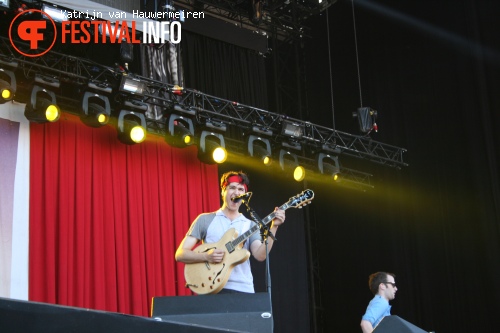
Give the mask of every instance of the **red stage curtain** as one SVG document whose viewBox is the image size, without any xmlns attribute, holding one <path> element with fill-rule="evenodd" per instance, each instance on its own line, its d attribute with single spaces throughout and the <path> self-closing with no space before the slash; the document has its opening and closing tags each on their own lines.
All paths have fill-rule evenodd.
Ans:
<svg viewBox="0 0 500 333">
<path fill-rule="evenodd" d="M 76 116 L 66 115 L 59 122 L 50 124 L 31 124 L 29 296 L 30 300 L 145 316 L 149 316 L 152 297 L 190 294 L 184 286 L 183 265 L 175 263 L 174 253 L 193 219 L 201 212 L 215 210 L 220 206 L 217 166 L 204 165 L 197 160 L 195 147 L 181 149 L 171 148 L 159 137 L 148 137 L 148 141 L 132 146 L 124 145 L 118 141 L 115 128 L 109 126 L 97 129 L 84 126 Z"/>
</svg>

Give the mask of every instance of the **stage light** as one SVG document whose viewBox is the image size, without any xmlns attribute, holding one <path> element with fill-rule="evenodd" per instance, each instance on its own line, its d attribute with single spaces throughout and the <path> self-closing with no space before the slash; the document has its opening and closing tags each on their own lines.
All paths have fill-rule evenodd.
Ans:
<svg viewBox="0 0 500 333">
<path fill-rule="evenodd" d="M 82 111 L 83 113 L 80 117 L 81 121 L 88 126 L 97 128 L 105 125 L 108 123 L 111 113 L 110 103 L 108 97 L 106 96 L 91 92 L 85 92 L 82 101 Z"/>
<path fill-rule="evenodd" d="M 175 147 L 182 148 L 194 144 L 194 126 L 192 120 L 188 118 L 175 114 L 170 114 L 168 120 L 168 130 L 165 137 L 166 142 Z"/>
<path fill-rule="evenodd" d="M 9 9 L 10 7 L 10 0 L 0 0 L 0 8 Z"/>
<path fill-rule="evenodd" d="M 146 139 L 146 130 L 147 126 L 145 116 L 143 113 L 126 110 L 121 110 L 118 117 L 117 127 L 118 133 L 118 137 L 119 141 L 125 144 L 131 145 L 142 142 Z"/>
<path fill-rule="evenodd" d="M 334 181 L 340 180 L 340 170 L 338 158 L 337 156 L 333 156 L 325 153 L 319 153 L 316 158 L 318 169 L 321 174 L 330 177 L 332 177 Z"/>
<path fill-rule="evenodd" d="M 11 87 L 7 82 L 0 79 L 0 104 L 3 104 L 7 102 L 12 100 L 14 95 L 14 92 Z"/>
<path fill-rule="evenodd" d="M 120 85 L 120 91 L 127 92 L 136 95 L 143 96 L 145 91 L 147 87 L 146 83 L 141 81 L 141 80 L 133 78 L 134 77 L 124 75 L 122 78 Z"/>
<path fill-rule="evenodd" d="M 49 16 L 56 22 L 60 23 L 68 20 L 68 15 L 66 14 L 66 10 L 62 10 L 62 9 L 55 6 L 47 5 L 48 4 L 43 4 L 41 10 Z M 48 18 L 45 14 L 44 16 L 43 14 L 44 18 L 48 19 Z"/>
<path fill-rule="evenodd" d="M 227 158 L 227 152 L 225 148 L 225 143 L 224 138 L 222 134 L 208 131 L 202 131 L 200 137 L 198 151 L 198 159 L 204 163 L 208 164 L 221 163 L 225 162 Z"/>
<path fill-rule="evenodd" d="M 285 170 L 293 167 L 294 169 L 298 164 L 298 160 L 297 155 L 294 154 L 286 150 L 282 149 L 281 149 L 279 153 L 279 163 L 282 170 Z"/>
<path fill-rule="evenodd" d="M 299 165 L 298 159 L 297 155 L 285 149 L 281 149 L 279 153 L 279 164 L 281 169 L 285 174 L 286 177 L 293 177 L 297 181 L 301 181 L 305 178 L 306 172 L 305 168 Z"/>
<path fill-rule="evenodd" d="M 270 166 L 272 161 L 272 155 L 271 146 L 269 140 L 255 135 L 250 135 L 248 138 L 248 153 L 250 156 L 260 160 L 265 166 Z"/>
<path fill-rule="evenodd" d="M 300 166 L 295 167 L 293 174 L 293 177 L 295 181 L 299 182 L 303 180 L 306 176 L 306 169 L 302 166 L 298 165 Z"/>
<path fill-rule="evenodd" d="M 0 68 L 0 104 L 3 104 L 9 101 L 13 100 L 14 96 L 16 92 L 16 79 L 15 74 L 11 71 Z"/>
<path fill-rule="evenodd" d="M 26 105 L 24 114 L 27 119 L 33 122 L 40 123 L 50 122 L 54 122 L 58 120 L 60 116 L 61 112 L 56 102 L 56 97 L 54 92 L 40 86 L 34 85 L 32 89 L 31 97 Z"/>
<path fill-rule="evenodd" d="M 303 136 L 304 132 L 304 126 L 292 121 L 283 121 L 282 126 L 282 135 L 294 138 L 300 138 Z"/>
</svg>

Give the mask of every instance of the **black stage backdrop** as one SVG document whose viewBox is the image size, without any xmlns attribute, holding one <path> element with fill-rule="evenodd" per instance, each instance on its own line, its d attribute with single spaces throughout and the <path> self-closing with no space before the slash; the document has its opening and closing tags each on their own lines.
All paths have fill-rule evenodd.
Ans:
<svg viewBox="0 0 500 333">
<path fill-rule="evenodd" d="M 379 112 L 379 133 L 373 134 L 372 139 L 408 149 L 406 160 L 410 165 L 400 171 L 373 165 L 366 161 L 343 161 L 345 166 L 373 173 L 375 188 L 363 194 L 332 187 L 316 187 L 314 210 L 321 230 L 317 240 L 321 274 L 322 325 L 323 332 L 360 332 L 359 322 L 371 297 L 367 284 L 368 274 L 380 270 L 395 272 L 398 291 L 391 312 L 427 330 L 438 332 L 487 332 L 495 330 L 500 301 L 500 196 L 498 172 L 500 163 L 499 134 L 500 41 L 498 37 L 500 5 L 497 1 L 360 1 L 354 1 L 363 106 L 370 106 Z M 333 5 L 329 12 L 336 128 L 342 131 L 357 133 L 357 125 L 350 114 L 360 105 L 351 1 L 343 0 Z M 328 53 L 326 40 L 326 18 L 323 14 L 313 25 L 313 38 L 306 41 L 307 55 L 309 87 L 309 117 L 313 123 L 332 123 L 328 70 Z"/>
<path fill-rule="evenodd" d="M 267 88 L 265 60 L 258 52 L 229 44 L 183 30 L 182 43 L 182 54 L 184 67 L 185 83 L 186 87 L 197 90 L 210 95 L 267 110 Z"/>
<path fill-rule="evenodd" d="M 341 157 L 344 166 L 372 173 L 375 188 L 365 193 L 327 184 L 306 184 L 317 193 L 309 212 L 318 229 L 313 232 L 312 251 L 320 277 L 315 279 L 317 332 L 360 332 L 359 322 L 371 297 L 367 284 L 368 274 L 380 270 L 395 272 L 399 291 L 393 303 L 393 313 L 428 331 L 445 332 L 485 332 L 493 330 L 500 297 L 500 244 L 499 133 L 500 42 L 498 25 L 499 3 L 494 1 L 355 1 L 356 30 L 362 93 L 362 104 L 360 100 L 351 0 L 340 0 L 329 8 L 335 124 L 336 129 L 357 134 L 357 125 L 351 114 L 361 104 L 378 110 L 379 132 L 371 135 L 374 140 L 409 149 L 405 159 L 410 165 L 399 170 Z M 276 332 L 308 332 L 311 320 L 307 320 L 307 249 L 304 216 L 300 211 L 290 210 L 285 226 L 278 233 L 278 241 L 271 256 L 271 264 Z M 310 22 L 312 38 L 305 40 L 308 106 L 307 121 L 333 127 L 328 70 L 326 19 L 324 14 Z M 186 36 L 187 47 L 191 40 L 209 53 L 206 57 L 198 50 L 183 55 L 199 66 L 190 68 L 190 61 L 184 61 L 187 87 L 265 108 L 266 102 L 244 94 L 240 97 L 231 83 L 245 84 L 255 81 L 240 75 L 236 82 L 234 72 L 221 73 L 228 62 L 215 63 L 208 49 L 214 44 L 198 41 Z M 265 172 L 251 171 L 253 202 L 262 215 L 304 188 Z M 247 169 L 244 165 L 222 165 L 220 169 Z M 262 274 L 256 273 L 257 288 L 262 288 Z M 256 68 L 246 72 L 250 77 L 264 68 Z M 250 84 L 251 95 L 257 91 Z"/>
</svg>

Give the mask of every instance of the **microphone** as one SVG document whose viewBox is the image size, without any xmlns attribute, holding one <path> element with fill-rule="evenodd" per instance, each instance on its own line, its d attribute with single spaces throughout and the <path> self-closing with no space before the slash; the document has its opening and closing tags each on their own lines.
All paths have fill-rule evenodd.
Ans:
<svg viewBox="0 0 500 333">
<path fill-rule="evenodd" d="M 252 192 L 247 192 L 245 193 L 240 195 L 236 197 L 231 198 L 231 201 L 236 202 L 238 202 L 244 199 L 246 200 L 247 199 L 252 196 Z"/>
</svg>

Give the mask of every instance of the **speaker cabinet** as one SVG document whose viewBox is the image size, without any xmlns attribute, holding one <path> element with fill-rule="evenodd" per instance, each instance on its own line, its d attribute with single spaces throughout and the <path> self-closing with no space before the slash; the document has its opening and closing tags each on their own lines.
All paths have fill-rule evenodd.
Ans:
<svg viewBox="0 0 500 333">
<path fill-rule="evenodd" d="M 387 316 L 383 318 L 381 322 L 377 326 L 373 332 L 374 333 L 429 333 L 401 318 L 393 315 L 394 316 Z"/>
<path fill-rule="evenodd" d="M 201 295 L 193 296 L 161 297 L 154 297 L 152 303 L 152 318 L 164 322 L 190 324 L 236 332 L 273 333 L 273 322 L 270 297 L 269 293 L 242 294 L 236 294 Z"/>
<path fill-rule="evenodd" d="M 149 318 L 81 308 L 53 305 L 45 303 L 22 301 L 4 298 L 0 298 L 0 333 L 141 333 L 145 332 L 152 333 L 220 333 L 228 331 L 187 324 L 162 322 Z"/>
</svg>

